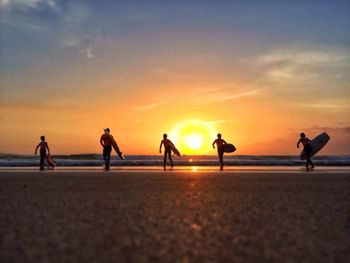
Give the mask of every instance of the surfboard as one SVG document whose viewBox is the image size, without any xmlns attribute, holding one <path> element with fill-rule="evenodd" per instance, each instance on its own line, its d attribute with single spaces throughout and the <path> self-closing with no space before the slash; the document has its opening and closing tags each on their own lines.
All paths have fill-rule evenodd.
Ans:
<svg viewBox="0 0 350 263">
<path fill-rule="evenodd" d="M 104 128 L 105 133 L 108 135 L 111 140 L 112 144 L 112 148 L 113 148 L 119 157 L 120 159 L 125 160 L 125 158 L 121 151 L 120 150 L 115 140 L 112 135 L 110 135 Z"/>
<path fill-rule="evenodd" d="M 171 147 L 172 152 L 176 155 L 180 157 L 181 155 L 177 148 L 173 145 L 169 146 Z"/>
<path fill-rule="evenodd" d="M 225 144 L 221 147 L 223 147 L 223 151 L 226 153 L 231 153 L 235 151 L 236 151 L 236 147 L 232 144 Z"/>
<path fill-rule="evenodd" d="M 56 165 L 56 164 L 53 158 L 50 154 L 47 154 L 46 156 L 46 160 L 49 166 L 51 166 L 53 169 Z"/>
<path fill-rule="evenodd" d="M 314 156 L 317 153 L 326 145 L 330 138 L 330 137 L 327 133 L 323 132 L 312 140 L 311 141 L 310 143 L 311 147 L 311 152 L 310 157 Z M 301 160 L 305 160 L 306 158 L 305 152 L 306 151 L 302 150 L 300 157 Z"/>
</svg>

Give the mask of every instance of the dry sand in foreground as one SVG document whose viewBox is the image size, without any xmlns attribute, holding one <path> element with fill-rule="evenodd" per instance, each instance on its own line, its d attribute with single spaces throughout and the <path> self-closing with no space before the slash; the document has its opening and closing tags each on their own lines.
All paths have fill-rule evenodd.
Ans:
<svg viewBox="0 0 350 263">
<path fill-rule="evenodd" d="M 49 173 L 30 172 L 10 173 L 0 172 L 0 262 L 184 262 L 350 262 L 350 173 L 258 173 L 229 172 L 224 173 L 208 172 L 195 173 L 187 172 L 113 172 L 109 174 L 94 172 L 71 172 Z"/>
</svg>

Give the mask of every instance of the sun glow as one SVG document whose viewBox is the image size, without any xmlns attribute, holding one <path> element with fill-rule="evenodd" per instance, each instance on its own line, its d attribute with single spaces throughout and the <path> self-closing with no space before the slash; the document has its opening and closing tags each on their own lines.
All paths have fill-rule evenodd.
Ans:
<svg viewBox="0 0 350 263">
<path fill-rule="evenodd" d="M 176 125 L 171 132 L 170 135 L 171 140 L 172 140 L 181 153 L 186 154 L 204 154 L 208 153 L 211 149 L 211 143 L 215 138 L 215 131 L 210 123 L 198 120 L 186 120 Z"/>
<path fill-rule="evenodd" d="M 186 142 L 187 140 L 187 146 L 193 150 L 195 150 L 199 149 L 202 145 L 203 144 L 202 142 L 203 140 L 200 134 L 192 134 L 188 136 Z"/>
</svg>

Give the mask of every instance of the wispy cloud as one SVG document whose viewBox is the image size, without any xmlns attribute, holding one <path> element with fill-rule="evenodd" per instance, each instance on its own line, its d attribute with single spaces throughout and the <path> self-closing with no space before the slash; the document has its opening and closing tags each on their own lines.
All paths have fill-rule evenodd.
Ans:
<svg viewBox="0 0 350 263">
<path fill-rule="evenodd" d="M 0 0 L 0 7 L 5 8 L 13 6 L 28 8 L 36 8 L 40 5 L 43 4 L 48 6 L 52 8 L 57 8 L 56 2 L 53 0 Z"/>
<path fill-rule="evenodd" d="M 151 110 L 159 106 L 168 103 L 166 102 L 157 102 L 155 103 L 148 104 L 146 105 L 138 106 L 133 108 L 134 110 L 139 111 Z"/>
<path fill-rule="evenodd" d="M 262 65 L 275 64 L 281 65 L 282 63 L 289 64 L 319 65 L 323 63 L 341 63 L 345 61 L 349 60 L 349 56 L 348 52 L 344 51 L 334 50 L 316 50 L 308 49 L 304 50 L 292 49 L 279 49 L 263 55 L 258 58 L 257 62 Z"/>
<path fill-rule="evenodd" d="M 90 46 L 86 48 L 79 51 L 83 54 L 86 55 L 87 58 L 92 59 L 93 57 L 92 51 L 92 47 Z"/>
<path fill-rule="evenodd" d="M 290 47 L 277 49 L 271 51 L 258 57 L 256 60 L 256 64 L 260 69 L 263 77 L 262 82 L 267 86 L 276 84 L 280 87 L 287 86 L 293 86 L 293 89 L 300 88 L 317 86 L 321 85 L 323 86 L 327 83 L 337 83 L 337 85 L 343 85 L 349 80 L 347 72 L 350 70 L 350 50 L 345 48 L 341 49 L 336 49 L 328 47 L 299 45 L 295 45 Z"/>
<path fill-rule="evenodd" d="M 350 100 L 348 99 L 325 99 L 321 101 L 314 100 L 316 101 L 310 101 L 307 103 L 296 103 L 295 105 L 298 107 L 302 107 L 312 109 L 320 110 L 335 111 L 340 111 L 338 112 L 345 111 L 350 111 Z"/>
<path fill-rule="evenodd" d="M 229 89 L 214 89 L 212 90 L 205 90 L 197 94 L 193 97 L 194 101 L 200 104 L 204 104 L 211 103 L 227 101 L 242 98 L 244 97 L 255 96 L 258 94 L 259 90 L 255 89 L 247 91 L 239 92 L 233 92 Z"/>
</svg>

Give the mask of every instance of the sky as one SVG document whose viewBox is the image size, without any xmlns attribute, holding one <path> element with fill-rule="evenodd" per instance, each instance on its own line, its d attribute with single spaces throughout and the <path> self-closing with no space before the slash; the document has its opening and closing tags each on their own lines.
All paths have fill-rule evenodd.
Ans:
<svg viewBox="0 0 350 263">
<path fill-rule="evenodd" d="M 41 135 L 45 135 L 53 154 L 97 153 L 101 151 L 99 140 L 104 128 L 109 127 L 124 154 L 157 154 L 163 133 L 167 133 L 183 154 L 216 154 L 210 145 L 219 131 L 227 142 L 233 143 L 237 149 L 236 154 L 260 154 L 264 155 L 287 154 L 297 155 L 301 151 L 295 147 L 301 131 L 311 139 L 325 131 L 332 137 L 322 154 L 350 154 L 350 1 L 276 1 L 180 0 L 176 1 L 158 0 L 139 1 L 97 0 L 0 0 L 0 153 L 32 154 Z"/>
</svg>

